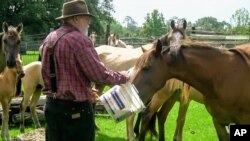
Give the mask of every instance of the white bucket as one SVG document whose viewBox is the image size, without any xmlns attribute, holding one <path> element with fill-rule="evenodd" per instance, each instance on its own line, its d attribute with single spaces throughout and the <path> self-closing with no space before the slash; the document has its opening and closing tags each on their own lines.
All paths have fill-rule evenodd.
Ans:
<svg viewBox="0 0 250 141">
<path fill-rule="evenodd" d="M 129 116 L 135 113 L 142 111 L 145 107 L 143 103 L 138 95 L 138 92 L 134 85 L 129 82 L 128 83 L 114 86 L 109 90 L 107 92 L 100 96 L 100 100 L 109 114 L 114 120 L 118 122 L 123 120 Z"/>
</svg>

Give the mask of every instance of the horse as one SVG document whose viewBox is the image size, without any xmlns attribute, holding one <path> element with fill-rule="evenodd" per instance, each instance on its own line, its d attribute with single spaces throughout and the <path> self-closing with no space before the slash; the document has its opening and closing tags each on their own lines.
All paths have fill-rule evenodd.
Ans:
<svg viewBox="0 0 250 141">
<path fill-rule="evenodd" d="M 23 70 L 25 74 L 25 76 L 21 79 L 23 88 L 23 98 L 20 107 L 20 132 L 23 133 L 25 132 L 25 123 L 24 114 L 28 105 L 29 105 L 30 110 L 34 125 L 35 125 L 35 128 L 37 128 L 41 127 L 41 125 L 38 118 L 36 110 L 36 106 L 41 94 L 41 89 L 44 85 L 41 72 L 41 62 L 39 61 L 35 61 L 23 66 Z"/>
<path fill-rule="evenodd" d="M 19 51 L 19 47 L 21 40 L 21 35 L 20 37 L 23 28 L 23 24 L 21 22 L 17 27 L 11 26 L 9 26 L 5 21 L 2 26 L 3 31 L 4 32 L 0 33 L 0 41 L 1 39 L 0 48 L 0 72 L 1 72 L 5 69 L 6 65 L 11 68 L 16 66 L 16 59 L 18 55 Z"/>
<path fill-rule="evenodd" d="M 10 141 L 11 139 L 9 132 L 9 124 L 8 126 L 9 118 L 9 113 L 10 103 L 13 96 L 14 98 L 16 91 L 16 87 L 17 79 L 20 73 L 20 77 L 24 76 L 23 75 L 22 63 L 20 59 L 17 59 L 15 65 L 16 63 L 15 67 L 10 67 L 7 65 L 4 70 L 0 75 L 0 103 L 1 101 L 3 111 L 2 116 L 2 123 L 1 138 L 5 141 L 5 140 Z"/>
<path fill-rule="evenodd" d="M 94 47 L 96 46 L 96 39 L 97 37 L 96 32 L 93 31 L 90 35 L 89 37 L 92 42 Z"/>
<path fill-rule="evenodd" d="M 108 38 L 108 45 L 111 46 L 125 48 L 134 48 L 132 46 L 128 45 L 118 37 L 120 36 L 116 34 L 110 34 Z"/>
<path fill-rule="evenodd" d="M 201 92 L 204 98 L 204 103 L 208 111 L 212 117 L 215 129 L 216 129 L 217 135 L 220 141 L 229 141 L 229 136 L 225 128 L 225 127 L 232 123 L 237 124 L 250 124 L 250 110 L 248 107 L 250 100 L 250 86 L 250 44 L 241 45 L 231 49 L 220 49 L 208 44 L 196 42 L 192 40 L 184 40 L 181 44 L 174 47 L 163 48 L 161 43 L 159 40 L 154 48 L 144 53 L 138 60 L 134 68 L 134 74 L 135 74 L 133 82 L 136 88 L 138 89 L 140 97 L 144 103 L 151 99 L 155 92 L 164 86 L 166 81 L 172 78 L 176 78 L 185 82 Z"/>
</svg>

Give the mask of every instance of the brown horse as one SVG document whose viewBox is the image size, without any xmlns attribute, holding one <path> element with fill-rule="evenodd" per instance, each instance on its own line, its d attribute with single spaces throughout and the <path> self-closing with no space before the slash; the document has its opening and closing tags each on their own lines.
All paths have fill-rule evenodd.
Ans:
<svg viewBox="0 0 250 141">
<path fill-rule="evenodd" d="M 16 86 L 18 75 L 19 74 L 23 74 L 22 66 L 22 62 L 18 59 L 15 64 L 16 64 L 15 67 L 11 67 L 6 66 L 4 70 L 0 75 L 0 101 L 2 105 L 3 110 L 2 119 L 2 123 L 1 136 L 4 141 L 6 141 L 4 140 L 10 141 L 11 139 L 9 132 L 9 128 L 8 124 L 9 120 L 9 113 L 10 103 L 13 96 L 14 98 L 16 91 Z"/>
<path fill-rule="evenodd" d="M 2 26 L 3 31 L 4 32 L 0 33 L 0 41 L 1 39 L 0 48 L 0 71 L 1 73 L 4 69 L 6 65 L 11 68 L 16 66 L 16 59 L 19 52 L 19 45 L 21 40 L 21 36 L 20 35 L 22 31 L 23 27 L 22 23 L 20 23 L 17 27 L 9 26 L 8 25 L 5 21 Z"/>
<path fill-rule="evenodd" d="M 143 54 L 138 61 L 135 67 L 135 76 L 133 81 L 139 92 L 139 95 L 144 103 L 151 99 L 155 92 L 164 86 L 165 82 L 171 78 L 176 78 L 185 82 L 186 82 L 201 92 L 204 97 L 204 103 L 209 113 L 211 114 L 213 121 L 219 140 L 224 141 L 229 141 L 229 136 L 226 131 L 225 127 L 231 123 L 240 124 L 250 124 L 250 110 L 248 107 L 250 100 L 250 56 L 250 44 L 236 47 L 232 49 L 219 49 L 206 44 L 198 43 L 192 41 L 185 41 L 179 46 L 172 48 L 167 48 L 163 49 L 160 41 L 158 41 L 155 48 Z"/>
</svg>

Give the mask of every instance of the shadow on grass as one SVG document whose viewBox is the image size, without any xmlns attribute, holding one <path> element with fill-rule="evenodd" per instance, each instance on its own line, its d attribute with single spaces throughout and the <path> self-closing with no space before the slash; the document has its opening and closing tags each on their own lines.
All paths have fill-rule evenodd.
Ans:
<svg viewBox="0 0 250 141">
<path fill-rule="evenodd" d="M 96 134 L 95 141 L 125 141 L 126 139 L 125 138 L 117 137 L 108 136 L 108 135 L 100 133 L 97 132 Z M 112 134 L 112 133 L 113 132 L 109 133 Z"/>
</svg>

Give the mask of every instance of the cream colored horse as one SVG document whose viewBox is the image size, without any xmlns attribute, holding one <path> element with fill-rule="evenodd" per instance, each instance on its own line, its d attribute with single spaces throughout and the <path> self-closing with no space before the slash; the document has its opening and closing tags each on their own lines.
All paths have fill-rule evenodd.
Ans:
<svg viewBox="0 0 250 141">
<path fill-rule="evenodd" d="M 21 60 L 18 59 L 16 62 L 16 67 L 10 68 L 6 66 L 4 70 L 0 75 L 0 103 L 1 101 L 3 111 L 2 116 L 2 123 L 1 136 L 4 141 L 6 141 L 4 140 L 10 141 L 11 139 L 9 132 L 9 124 L 8 126 L 9 118 L 9 112 L 10 104 L 12 97 L 14 97 L 16 93 L 16 87 L 17 79 L 19 74 L 23 73 Z"/>
<path fill-rule="evenodd" d="M 20 115 L 20 132 L 25 132 L 25 128 L 24 124 L 25 124 L 24 114 L 28 105 L 29 105 L 31 113 L 32 118 L 35 125 L 35 128 L 37 128 L 41 127 L 36 111 L 36 106 L 41 94 L 41 89 L 44 85 L 41 73 L 41 62 L 37 61 L 36 61 L 24 66 L 23 67 L 23 71 L 24 69 L 25 76 L 21 79 L 23 88 L 23 99 L 21 104 Z"/>
</svg>

